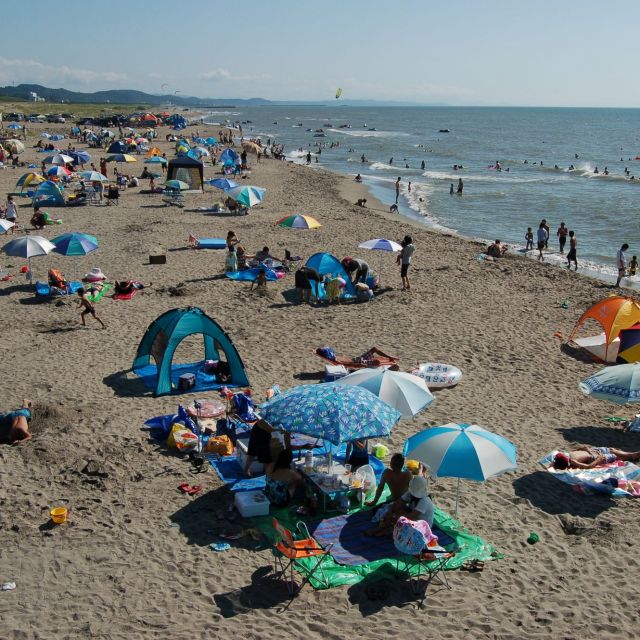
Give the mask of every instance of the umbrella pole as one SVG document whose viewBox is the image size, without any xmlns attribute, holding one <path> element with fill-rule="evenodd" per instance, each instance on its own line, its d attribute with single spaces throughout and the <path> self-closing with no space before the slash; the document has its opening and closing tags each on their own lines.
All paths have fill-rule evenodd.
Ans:
<svg viewBox="0 0 640 640">
<path fill-rule="evenodd" d="M 378 280 L 379 278 L 378 286 L 381 287 L 382 285 L 382 276 L 381 278 L 383 264 L 384 256 L 382 251 L 381 253 L 380 263 L 379 276 Z"/>
<path fill-rule="evenodd" d="M 30 262 L 30 257 L 27 258 L 28 262 L 28 267 L 29 283 L 32 284 L 33 282 L 31 267 Z"/>
<path fill-rule="evenodd" d="M 458 478 L 457 481 L 456 501 L 455 504 L 454 515 L 456 515 L 456 517 L 458 512 L 458 508 L 460 489 L 460 478 Z"/>
</svg>

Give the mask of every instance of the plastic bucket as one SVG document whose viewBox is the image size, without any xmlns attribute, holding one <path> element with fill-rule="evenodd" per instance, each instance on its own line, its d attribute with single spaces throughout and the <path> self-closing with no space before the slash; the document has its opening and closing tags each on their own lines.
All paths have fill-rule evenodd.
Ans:
<svg viewBox="0 0 640 640">
<path fill-rule="evenodd" d="M 64 507 L 58 507 L 51 509 L 50 514 L 52 521 L 56 524 L 60 524 L 66 522 L 68 514 L 68 509 Z"/>
</svg>

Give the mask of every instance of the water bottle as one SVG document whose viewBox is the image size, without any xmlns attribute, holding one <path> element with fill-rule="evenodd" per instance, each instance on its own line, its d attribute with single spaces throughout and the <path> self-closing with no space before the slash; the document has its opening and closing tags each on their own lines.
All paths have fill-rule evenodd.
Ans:
<svg viewBox="0 0 640 640">
<path fill-rule="evenodd" d="M 309 474 L 312 472 L 313 468 L 313 451 L 311 450 L 307 450 L 305 454 L 305 458 L 304 465 L 305 473 Z"/>
</svg>

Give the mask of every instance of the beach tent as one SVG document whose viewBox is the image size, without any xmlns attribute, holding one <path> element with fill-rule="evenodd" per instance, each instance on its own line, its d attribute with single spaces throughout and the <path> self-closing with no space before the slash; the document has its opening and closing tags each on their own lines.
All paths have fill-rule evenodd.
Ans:
<svg viewBox="0 0 640 640">
<path fill-rule="evenodd" d="M 330 273 L 335 277 L 341 277 L 346 283 L 342 296 L 346 297 L 356 297 L 356 291 L 350 277 L 346 272 L 340 261 L 330 253 L 321 252 L 312 255 L 306 262 L 306 266 L 314 268 L 322 277 Z M 319 299 L 326 299 L 326 294 L 322 285 L 320 285 L 318 293 Z"/>
<path fill-rule="evenodd" d="M 42 207 L 46 206 L 53 207 L 60 207 L 65 206 L 65 202 L 61 189 L 53 182 L 48 180 L 48 181 L 41 183 L 36 190 L 33 197 L 33 207 L 37 206 Z"/>
<path fill-rule="evenodd" d="M 640 322 L 640 303 L 633 298 L 622 296 L 610 296 L 598 302 L 588 309 L 578 320 L 570 336 L 568 341 L 572 342 L 588 351 L 598 360 L 606 362 L 615 362 L 620 342 L 619 335 L 621 330 L 627 329 Z M 592 336 L 585 338 L 577 338 L 576 335 L 582 326 L 588 320 L 595 320 L 600 326 L 603 332 L 598 336 Z"/>
<path fill-rule="evenodd" d="M 179 180 L 189 185 L 189 191 L 195 191 L 204 190 L 203 174 L 204 172 L 203 163 L 198 160 L 185 156 L 181 156 L 171 160 L 168 165 L 166 180 Z"/>
<path fill-rule="evenodd" d="M 637 324 L 629 328 L 619 331 L 620 343 L 617 358 L 617 363 L 633 363 L 640 362 L 640 324 Z"/>
<path fill-rule="evenodd" d="M 155 320 L 148 328 L 139 345 L 133 366 L 133 371 L 142 378 L 154 391 L 155 396 L 170 394 L 173 390 L 172 383 L 177 387 L 179 376 L 186 373 L 194 373 L 196 377 L 196 387 L 189 390 L 194 392 L 220 388 L 224 386 L 231 387 L 245 386 L 249 384 L 243 363 L 237 350 L 224 330 L 201 309 L 193 307 L 169 310 Z M 204 357 L 202 361 L 188 364 L 173 364 L 173 357 L 178 346 L 185 338 L 195 334 L 202 334 L 204 341 Z M 217 380 L 215 375 L 204 373 L 204 361 L 220 361 L 223 353 L 229 369 L 230 380 L 224 382 Z M 149 363 L 152 356 L 156 364 Z"/>
<path fill-rule="evenodd" d="M 107 149 L 107 153 L 116 154 L 122 154 L 127 153 L 128 149 L 128 145 L 124 142 L 120 140 L 116 140 Z"/>
</svg>

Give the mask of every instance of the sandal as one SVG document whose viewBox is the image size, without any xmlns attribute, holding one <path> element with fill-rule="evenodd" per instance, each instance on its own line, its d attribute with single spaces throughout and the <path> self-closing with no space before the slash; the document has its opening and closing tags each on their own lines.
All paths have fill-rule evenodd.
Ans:
<svg viewBox="0 0 640 640">
<path fill-rule="evenodd" d="M 180 491 L 184 493 L 188 493 L 190 486 L 188 483 L 183 483 L 177 486 Z"/>
<path fill-rule="evenodd" d="M 190 487 L 185 492 L 189 495 L 194 495 L 201 491 L 203 487 L 199 485 L 195 485 Z"/>
</svg>

